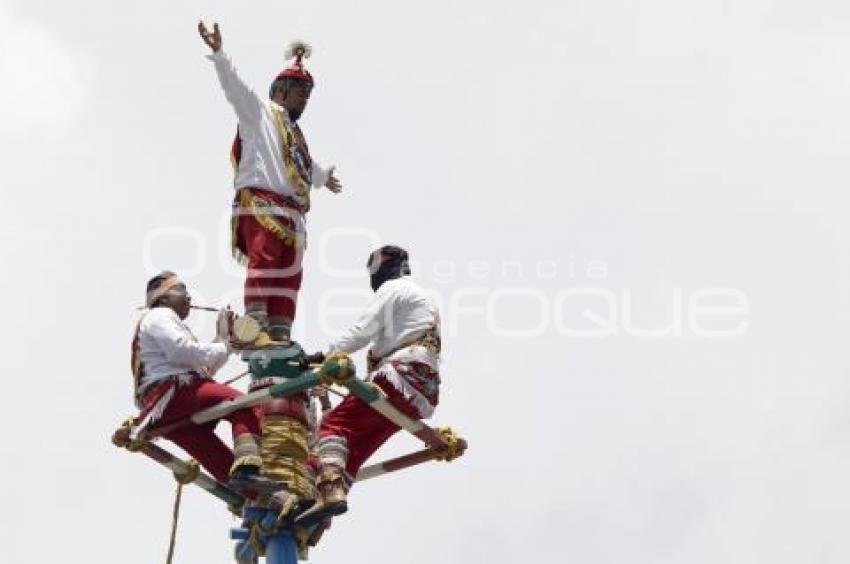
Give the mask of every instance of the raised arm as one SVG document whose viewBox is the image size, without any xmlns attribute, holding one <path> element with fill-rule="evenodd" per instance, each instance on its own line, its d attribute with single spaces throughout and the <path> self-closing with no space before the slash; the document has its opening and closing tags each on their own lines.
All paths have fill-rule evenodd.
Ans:
<svg viewBox="0 0 850 564">
<path fill-rule="evenodd" d="M 229 57 L 222 49 L 222 38 L 219 26 L 216 22 L 211 33 L 201 20 L 198 25 L 198 32 L 204 42 L 213 52 L 207 57 L 214 63 L 217 74 L 227 100 L 234 107 L 240 122 L 255 120 L 259 115 L 263 102 L 244 82 L 238 74 L 235 67 Z"/>
</svg>

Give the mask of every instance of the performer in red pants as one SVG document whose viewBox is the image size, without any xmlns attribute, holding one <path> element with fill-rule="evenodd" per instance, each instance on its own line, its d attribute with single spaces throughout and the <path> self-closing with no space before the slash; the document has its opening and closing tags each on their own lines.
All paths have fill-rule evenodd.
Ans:
<svg viewBox="0 0 850 564">
<path fill-rule="evenodd" d="M 223 482 L 227 480 L 231 471 L 240 466 L 259 466 L 258 461 L 250 459 L 252 455 L 258 456 L 260 452 L 255 449 L 260 433 L 260 425 L 252 409 L 234 412 L 224 417 L 231 424 L 234 444 L 239 460 L 239 465 L 235 464 L 237 456 L 214 432 L 218 422 L 214 421 L 200 425 L 179 429 L 163 436 L 176 444 L 194 458 L 218 480 Z M 187 385 L 178 388 L 165 410 L 162 417 L 163 424 L 184 418 L 198 411 L 243 395 L 239 391 L 208 379 L 196 378 Z"/>
<path fill-rule="evenodd" d="M 368 380 L 372 381 L 387 394 L 389 402 L 401 412 L 415 419 L 430 417 L 438 403 L 440 338 L 438 310 L 432 298 L 417 284 L 408 277 L 410 271 L 407 251 L 396 246 L 385 246 L 372 253 L 367 264 L 370 271 L 370 282 L 376 296 L 356 324 L 329 346 L 329 352 L 353 353 L 371 343 Z M 400 428 L 355 396 L 350 395 L 323 417 L 313 451 L 319 466 L 317 481 L 318 499 L 302 518 L 311 520 L 324 515 L 338 514 L 347 510 L 347 492 L 362 464 Z"/>
<path fill-rule="evenodd" d="M 291 44 L 287 58 L 294 59 L 292 64 L 279 73 L 271 84 L 268 101 L 261 97 L 244 83 L 227 54 L 222 49 L 222 37 L 217 23 L 211 32 L 200 22 L 198 28 L 201 37 L 213 52 L 208 58 L 212 61 L 228 102 L 233 106 L 238 120 L 238 128 L 232 151 L 232 158 L 235 169 L 234 185 L 236 193 L 233 205 L 232 238 L 234 257 L 246 264 L 245 303 L 246 313 L 258 320 L 264 331 L 253 346 L 262 346 L 288 340 L 296 311 L 297 295 L 301 285 L 303 253 L 306 245 L 306 213 L 310 210 L 310 189 L 325 187 L 335 193 L 341 191 L 341 184 L 333 174 L 333 167 L 323 168 L 311 156 L 303 133 L 297 123 L 306 106 L 314 85 L 313 76 L 304 68 L 303 60 L 309 57 L 311 50 L 305 42 Z"/>
<path fill-rule="evenodd" d="M 226 361 L 232 350 L 228 342 L 230 312 L 222 311 L 219 316 L 217 340 L 211 343 L 199 343 L 183 320 L 189 315 L 191 300 L 185 285 L 176 274 L 166 271 L 152 278 L 147 284 L 146 299 L 147 310 L 138 322 L 132 345 L 132 363 L 136 402 L 140 410 L 138 425 L 144 427 L 154 424 L 164 424 L 181 419 L 199 410 L 239 396 L 241 392 L 212 380 L 212 376 Z M 234 452 L 213 433 L 218 421 L 183 428 L 164 435 L 193 457 L 219 481 L 227 481 L 229 476 L 249 481 L 258 476 L 261 465 L 259 442 L 260 425 L 252 409 L 244 409 L 225 416 L 233 427 Z"/>
<path fill-rule="evenodd" d="M 344 465 L 346 480 L 351 482 L 361 467 L 373 453 L 401 428 L 354 395 L 348 395 L 342 402 L 328 413 L 322 420 L 319 435 L 323 441 L 318 446 L 319 451 L 328 451 L 330 446 L 335 443 L 345 447 L 344 451 L 346 455 Z M 386 393 L 389 402 L 401 412 L 411 418 L 420 419 L 423 415 L 387 378 L 384 374 L 370 374 L 374 383 Z M 342 466 L 342 458 L 334 460 L 325 452 L 325 463 L 333 462 Z"/>
</svg>

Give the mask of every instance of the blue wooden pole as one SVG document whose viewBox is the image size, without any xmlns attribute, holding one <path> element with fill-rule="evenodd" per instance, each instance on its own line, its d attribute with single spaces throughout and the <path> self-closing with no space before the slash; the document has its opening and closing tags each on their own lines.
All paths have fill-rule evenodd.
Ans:
<svg viewBox="0 0 850 564">
<path fill-rule="evenodd" d="M 268 539 L 266 547 L 266 564 L 296 564 L 298 563 L 296 542 L 290 530 L 283 530 Z"/>
<path fill-rule="evenodd" d="M 244 510 L 245 521 L 242 527 L 233 528 L 230 535 L 232 539 L 238 540 L 235 550 L 236 561 L 240 564 L 254 564 L 259 560 L 249 540 L 251 535 L 250 527 L 255 523 L 259 524 L 262 530 L 271 530 L 277 518 L 276 512 L 265 508 L 249 507 Z M 265 547 L 265 554 L 266 564 L 297 564 L 298 559 L 297 543 L 290 529 L 283 529 L 271 535 L 264 533 L 260 533 L 260 540 Z"/>
<path fill-rule="evenodd" d="M 231 529 L 230 538 L 238 541 L 235 547 L 235 559 L 238 564 L 256 564 L 258 560 L 258 556 L 255 552 L 249 540 L 250 536 L 250 530 L 240 527 Z"/>
</svg>

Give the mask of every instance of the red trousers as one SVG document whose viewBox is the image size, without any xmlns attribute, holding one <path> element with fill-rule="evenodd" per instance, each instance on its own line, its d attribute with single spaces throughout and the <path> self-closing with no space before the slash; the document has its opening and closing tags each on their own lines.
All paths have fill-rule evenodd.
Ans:
<svg viewBox="0 0 850 564">
<path fill-rule="evenodd" d="M 220 482 L 227 482 L 234 459 L 233 451 L 213 432 L 218 422 L 212 421 L 201 425 L 194 425 L 173 431 L 165 435 L 168 440 L 172 441 L 194 458 Z M 242 396 L 241 392 L 212 380 L 199 378 L 184 386 L 178 387 L 173 398 L 168 404 L 161 420 L 163 425 L 187 416 L 199 410 L 210 407 L 223 401 Z M 252 409 L 244 409 L 225 416 L 232 426 L 233 438 L 247 433 L 257 435 L 261 434 L 260 424 Z"/>
<path fill-rule="evenodd" d="M 338 436 L 346 438 L 349 452 L 345 470 L 353 479 L 361 467 L 373 453 L 401 428 L 354 395 L 349 394 L 342 402 L 325 415 L 320 426 L 319 437 Z M 406 415 L 415 419 L 421 419 L 419 411 L 390 383 L 381 377 L 373 381 L 387 394 L 389 403 Z"/>
<path fill-rule="evenodd" d="M 302 265 L 304 249 L 286 243 L 278 236 L 262 226 L 253 215 L 241 215 L 239 219 L 236 233 L 238 246 L 248 258 L 247 275 L 245 285 L 244 301 L 246 312 L 251 310 L 251 304 L 262 304 L 270 318 L 285 318 L 290 321 L 295 319 L 297 297 L 302 281 Z"/>
</svg>

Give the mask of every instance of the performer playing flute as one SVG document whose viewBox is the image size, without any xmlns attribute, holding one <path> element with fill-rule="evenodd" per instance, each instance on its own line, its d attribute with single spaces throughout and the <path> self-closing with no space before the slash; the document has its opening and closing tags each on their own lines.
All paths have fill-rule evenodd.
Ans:
<svg viewBox="0 0 850 564">
<path fill-rule="evenodd" d="M 219 312 L 216 341 L 209 343 L 199 343 L 184 321 L 191 309 L 191 298 L 184 283 L 175 273 L 166 271 L 150 279 L 146 288 L 146 309 L 138 322 L 132 343 L 131 362 L 136 403 L 140 410 L 136 425 L 143 427 L 180 420 L 197 411 L 240 396 L 241 392 L 216 382 L 211 377 L 224 364 L 233 350 L 229 342 L 229 330 L 234 314 L 227 309 Z M 262 464 L 259 445 L 260 424 L 253 410 L 249 408 L 231 413 L 225 417 L 232 425 L 235 453 L 213 432 L 218 421 L 186 427 L 169 432 L 164 437 L 178 445 L 193 457 L 219 481 L 224 483 L 230 477 L 236 481 L 260 482 L 259 475 Z"/>
</svg>

